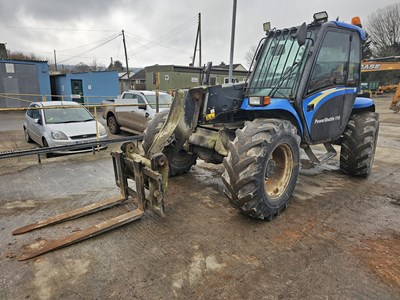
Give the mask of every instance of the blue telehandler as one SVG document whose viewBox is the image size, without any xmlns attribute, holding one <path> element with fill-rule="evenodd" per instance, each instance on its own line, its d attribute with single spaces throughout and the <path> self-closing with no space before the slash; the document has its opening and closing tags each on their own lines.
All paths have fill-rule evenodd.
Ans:
<svg viewBox="0 0 400 300">
<path fill-rule="evenodd" d="M 340 145 L 340 171 L 353 176 L 366 177 L 371 173 L 379 128 L 379 122 L 373 99 L 359 98 L 362 46 L 366 36 L 357 17 L 351 24 L 328 20 L 327 12 L 315 13 L 311 23 L 283 29 L 268 29 L 265 36 L 259 43 L 248 80 L 242 83 L 208 86 L 211 65 L 207 67 L 203 86 L 177 91 L 169 111 L 156 114 L 145 131 L 141 147 L 132 142 L 122 144 L 121 151 L 112 153 L 116 184 L 120 189 L 120 195 L 76 210 L 16 229 L 12 234 L 18 234 L 101 210 L 128 200 L 129 196 L 137 199 L 136 209 L 58 240 L 46 242 L 41 248 L 22 254 L 18 259 L 27 259 L 90 237 L 140 218 L 148 207 L 164 217 L 164 198 L 168 185 L 168 177 L 187 173 L 198 158 L 211 163 L 223 163 L 224 169 L 222 179 L 229 202 L 240 211 L 252 217 L 270 220 L 285 208 L 294 192 L 301 164 L 299 152 L 303 149 L 313 164 L 320 164 L 337 154 L 333 145 Z M 316 155 L 310 146 L 322 144 L 327 153 Z M 135 189 L 128 187 L 128 178 L 135 181 Z"/>
</svg>

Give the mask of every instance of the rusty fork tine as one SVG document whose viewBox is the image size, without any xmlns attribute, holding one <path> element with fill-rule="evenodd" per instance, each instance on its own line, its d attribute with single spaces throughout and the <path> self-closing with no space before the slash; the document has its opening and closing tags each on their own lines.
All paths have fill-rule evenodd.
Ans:
<svg viewBox="0 0 400 300">
<path fill-rule="evenodd" d="M 102 210 L 109 208 L 118 204 L 126 200 L 127 197 L 120 195 L 115 197 L 109 198 L 102 201 L 85 206 L 68 212 L 51 217 L 47 219 L 43 220 L 15 229 L 12 233 L 14 235 L 22 234 L 25 233 L 54 224 L 60 223 L 65 221 L 70 220 Z"/>
<path fill-rule="evenodd" d="M 138 208 L 133 211 L 118 216 L 111 219 L 90 227 L 81 231 L 75 232 L 63 238 L 55 240 L 46 241 L 38 248 L 34 248 L 33 250 L 24 252 L 21 256 L 18 257 L 18 260 L 25 260 L 62 248 L 95 236 L 120 226 L 124 225 L 140 218 L 141 218 L 144 213 L 141 209 Z"/>
</svg>

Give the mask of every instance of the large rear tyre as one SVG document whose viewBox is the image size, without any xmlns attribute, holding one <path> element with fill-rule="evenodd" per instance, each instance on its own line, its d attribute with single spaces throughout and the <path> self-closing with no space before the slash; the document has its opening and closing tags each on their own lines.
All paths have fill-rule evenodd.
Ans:
<svg viewBox="0 0 400 300">
<path fill-rule="evenodd" d="M 231 204 L 242 212 L 253 217 L 271 220 L 274 216 L 279 214 L 283 208 L 287 207 L 289 199 L 294 192 L 299 172 L 299 150 L 300 138 L 297 134 L 297 129 L 289 121 L 274 119 L 258 119 L 251 122 L 246 122 L 244 128 L 236 131 L 236 139 L 229 144 L 229 154 L 224 160 L 225 171 L 222 178 L 226 188 L 225 192 L 229 199 Z"/>
<path fill-rule="evenodd" d="M 195 154 L 191 154 L 182 149 L 178 154 L 171 158 L 169 158 L 169 172 L 170 176 L 175 176 L 187 173 L 196 162 L 197 157 Z M 156 114 L 149 122 L 147 127 L 144 132 L 144 137 L 142 145 L 146 155 L 155 138 L 160 131 L 168 116 L 168 111 L 163 111 Z"/>
<path fill-rule="evenodd" d="M 365 113 L 355 114 L 351 116 L 342 137 L 340 157 L 340 168 L 342 172 L 353 176 L 368 177 L 371 171 L 373 164 L 379 129 L 379 115 L 374 112 L 363 112 Z"/>
</svg>

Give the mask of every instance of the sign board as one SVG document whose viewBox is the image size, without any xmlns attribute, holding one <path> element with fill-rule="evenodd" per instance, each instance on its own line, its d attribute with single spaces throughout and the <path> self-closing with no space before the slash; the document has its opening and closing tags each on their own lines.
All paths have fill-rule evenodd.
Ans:
<svg viewBox="0 0 400 300">
<path fill-rule="evenodd" d="M 15 73 L 14 64 L 6 63 L 5 65 L 6 69 L 6 73 Z"/>
</svg>

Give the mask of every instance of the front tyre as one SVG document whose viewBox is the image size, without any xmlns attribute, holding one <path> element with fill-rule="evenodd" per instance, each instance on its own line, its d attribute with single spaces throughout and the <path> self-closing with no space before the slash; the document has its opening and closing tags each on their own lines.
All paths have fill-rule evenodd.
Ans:
<svg viewBox="0 0 400 300">
<path fill-rule="evenodd" d="M 244 128 L 236 131 L 236 139 L 229 144 L 229 153 L 223 162 L 225 169 L 222 179 L 226 187 L 226 193 L 231 204 L 242 212 L 253 217 L 270 220 L 287 206 L 288 202 L 294 191 L 299 171 L 299 150 L 300 138 L 297 134 L 297 129 L 289 121 L 274 119 L 257 119 L 251 122 L 246 122 Z"/>
<path fill-rule="evenodd" d="M 175 176 L 187 173 L 196 162 L 197 156 L 194 154 L 187 153 L 185 150 L 181 149 L 175 156 L 169 159 L 169 173 L 171 176 Z M 163 111 L 156 114 L 149 122 L 147 127 L 144 132 L 144 136 L 142 146 L 146 154 L 150 148 L 155 138 L 160 131 L 168 116 L 168 111 Z"/>
<path fill-rule="evenodd" d="M 44 137 L 43 140 L 43 146 L 44 148 L 48 148 L 49 146 L 47 141 Z M 48 158 L 54 157 L 54 154 L 49 152 L 45 154 L 47 159 Z"/>
<path fill-rule="evenodd" d="M 379 129 L 379 115 L 374 112 L 365 112 L 358 114 L 353 114 L 350 118 L 343 134 L 341 146 L 340 159 L 340 168 L 342 172 L 353 176 L 368 177 L 371 171 L 374 159 Z"/>
<path fill-rule="evenodd" d="M 25 138 L 26 142 L 31 143 L 33 143 L 33 141 L 30 136 L 26 127 L 23 127 L 24 133 Z"/>
</svg>

